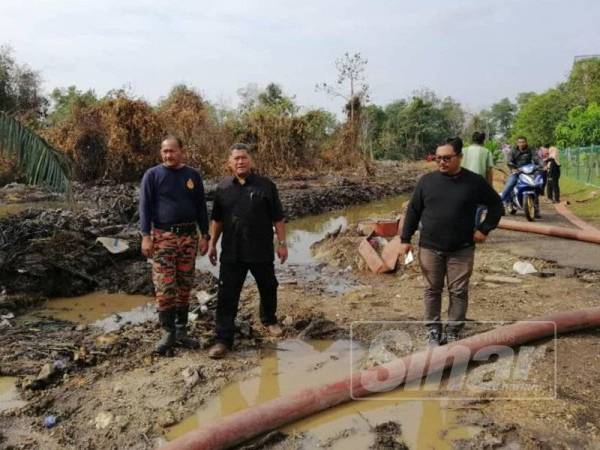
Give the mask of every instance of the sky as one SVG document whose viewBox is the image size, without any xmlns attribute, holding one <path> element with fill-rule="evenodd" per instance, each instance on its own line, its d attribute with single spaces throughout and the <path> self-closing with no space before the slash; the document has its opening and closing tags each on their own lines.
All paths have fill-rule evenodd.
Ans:
<svg viewBox="0 0 600 450">
<path fill-rule="evenodd" d="M 341 111 L 342 101 L 315 90 L 316 83 L 336 81 L 335 60 L 346 52 L 359 52 L 367 60 L 366 75 L 373 103 L 384 105 L 426 87 L 441 96 L 452 96 L 473 112 L 506 97 L 513 98 L 519 92 L 544 90 L 565 79 L 576 55 L 600 53 L 600 0 L 361 0 L 221 0 L 217 1 L 197 0 L 0 0 L 0 45 L 10 45 L 17 61 L 40 71 L 46 91 L 71 85 L 103 95 L 110 89 L 127 87 L 136 95 L 157 103 L 175 84 L 184 83 L 197 89 L 207 100 L 234 107 L 238 102 L 237 90 L 253 82 L 262 88 L 270 82 L 277 82 L 305 108 L 322 107 L 337 113 Z"/>
</svg>

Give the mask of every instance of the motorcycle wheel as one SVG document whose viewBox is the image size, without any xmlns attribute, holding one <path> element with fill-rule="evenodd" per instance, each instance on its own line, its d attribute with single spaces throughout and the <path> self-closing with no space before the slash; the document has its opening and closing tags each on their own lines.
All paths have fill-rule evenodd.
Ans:
<svg viewBox="0 0 600 450">
<path fill-rule="evenodd" d="M 524 208 L 526 217 L 528 221 L 533 222 L 535 219 L 535 208 L 533 195 L 527 195 L 524 200 Z"/>
</svg>

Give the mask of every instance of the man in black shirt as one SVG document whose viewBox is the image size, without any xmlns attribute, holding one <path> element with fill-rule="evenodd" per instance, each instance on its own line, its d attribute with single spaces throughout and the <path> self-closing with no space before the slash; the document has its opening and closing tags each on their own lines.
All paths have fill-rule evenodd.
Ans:
<svg viewBox="0 0 600 450">
<path fill-rule="evenodd" d="M 542 167 L 542 162 L 535 152 L 528 145 L 527 139 L 523 136 L 519 136 L 517 139 L 517 147 L 511 150 L 508 156 L 507 163 L 512 173 L 507 179 L 503 190 L 501 194 L 501 199 L 503 203 L 509 202 L 511 194 L 518 181 L 519 174 L 518 170 L 519 168 L 532 163 Z M 535 217 L 540 219 L 539 200 L 536 195 L 535 212 Z"/>
<path fill-rule="evenodd" d="M 448 278 L 449 303 L 446 336 L 448 342 L 457 340 L 465 320 L 468 301 L 468 287 L 474 260 L 474 243 L 484 243 L 488 233 L 497 226 L 501 216 L 502 206 L 499 196 L 482 176 L 461 167 L 462 151 L 462 142 L 460 138 L 452 138 L 437 146 L 435 159 L 438 164 L 439 170 L 425 175 L 419 180 L 409 204 L 401 235 L 403 245 L 402 252 L 407 253 L 411 248 L 411 239 L 421 221 L 422 227 L 419 242 L 419 261 L 423 275 L 427 282 L 424 297 L 426 326 L 428 330 L 428 345 L 435 346 L 443 342 L 441 320 L 441 300 L 444 283 L 444 278 Z M 488 208 L 486 218 L 474 229 L 474 218 L 477 205 L 484 205 Z"/>
<path fill-rule="evenodd" d="M 282 332 L 276 317 L 278 283 L 274 271 L 274 262 L 273 226 L 278 240 L 276 251 L 282 264 L 286 261 L 288 253 L 285 237 L 285 225 L 283 211 L 275 184 L 270 179 L 258 175 L 252 172 L 252 160 L 245 144 L 236 144 L 232 147 L 229 159 L 229 167 L 235 175 L 226 178 L 220 183 L 215 194 L 211 220 L 212 237 L 210 243 L 208 253 L 211 263 L 216 266 L 217 258 L 216 246 L 220 236 L 223 235 L 216 318 L 216 344 L 208 351 L 211 358 L 220 358 L 233 346 L 235 319 L 237 313 L 241 291 L 248 272 L 252 273 L 256 281 L 260 295 L 260 318 L 270 334 L 276 337 L 281 336 Z"/>
</svg>

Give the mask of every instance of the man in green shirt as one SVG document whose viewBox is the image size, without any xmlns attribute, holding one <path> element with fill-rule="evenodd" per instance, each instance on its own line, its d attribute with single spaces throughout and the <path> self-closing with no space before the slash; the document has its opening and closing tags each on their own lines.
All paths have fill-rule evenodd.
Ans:
<svg viewBox="0 0 600 450">
<path fill-rule="evenodd" d="M 483 146 L 485 139 L 485 134 L 481 132 L 474 132 L 472 136 L 473 144 L 463 150 L 462 167 L 467 168 L 467 169 L 480 175 L 486 179 L 491 186 L 492 184 L 492 176 L 493 160 L 491 152 Z"/>
<path fill-rule="evenodd" d="M 493 187 L 493 174 L 492 170 L 493 166 L 493 160 L 491 152 L 483 146 L 485 139 L 485 133 L 477 131 L 473 133 L 472 138 L 473 144 L 464 149 L 463 150 L 463 156 L 461 166 L 481 176 L 486 179 L 489 185 Z M 482 216 L 486 210 L 485 206 L 481 205 L 477 206 L 475 218 L 475 227 L 479 226 L 482 220 Z"/>
</svg>

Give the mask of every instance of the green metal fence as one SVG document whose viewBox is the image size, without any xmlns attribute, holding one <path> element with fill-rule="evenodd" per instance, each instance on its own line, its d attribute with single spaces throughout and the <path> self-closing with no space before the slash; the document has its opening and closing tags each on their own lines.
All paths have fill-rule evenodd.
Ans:
<svg viewBox="0 0 600 450">
<path fill-rule="evenodd" d="M 600 187 L 600 144 L 587 147 L 568 148 L 561 152 L 561 175 L 596 186 Z"/>
</svg>

